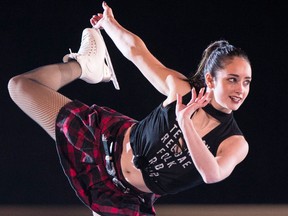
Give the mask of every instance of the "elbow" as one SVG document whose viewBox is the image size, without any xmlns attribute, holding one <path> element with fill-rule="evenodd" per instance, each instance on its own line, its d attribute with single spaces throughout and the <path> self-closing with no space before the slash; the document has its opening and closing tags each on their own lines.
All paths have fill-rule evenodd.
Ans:
<svg viewBox="0 0 288 216">
<path fill-rule="evenodd" d="M 207 184 L 212 184 L 222 181 L 220 179 L 216 178 L 203 178 L 204 183 Z"/>
<path fill-rule="evenodd" d="M 224 179 L 220 174 L 219 172 L 214 172 L 216 173 L 212 173 L 201 175 L 203 180 L 206 184 L 211 184 L 219 182 L 223 180 Z"/>
<path fill-rule="evenodd" d="M 129 60 L 133 62 L 133 59 L 139 54 L 136 54 L 140 52 L 138 51 L 136 46 L 130 45 L 132 46 L 129 46 L 126 50 L 126 52 L 123 52 L 123 55 Z"/>
<path fill-rule="evenodd" d="M 138 36 L 134 36 L 132 40 L 130 42 L 126 47 L 127 47 L 125 51 L 123 54 L 127 59 L 133 62 L 135 58 L 136 58 L 142 54 L 143 52 L 143 50 L 147 49 L 144 43 Z"/>
</svg>

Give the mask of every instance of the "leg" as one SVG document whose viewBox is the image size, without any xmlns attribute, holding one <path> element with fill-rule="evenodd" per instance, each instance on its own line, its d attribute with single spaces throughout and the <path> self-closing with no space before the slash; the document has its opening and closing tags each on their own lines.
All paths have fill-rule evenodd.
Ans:
<svg viewBox="0 0 288 216">
<path fill-rule="evenodd" d="M 101 34 L 94 29 L 87 28 L 83 30 L 81 45 L 78 53 L 74 53 L 64 56 L 63 60 L 68 63 L 50 65 L 41 67 L 26 73 L 15 77 L 10 80 L 8 86 L 9 92 L 12 99 L 23 111 L 35 121 L 55 140 L 55 121 L 59 111 L 66 103 L 70 102 L 70 100 L 57 92 L 58 89 L 78 78 L 90 83 L 108 82 L 108 81 L 112 80 L 116 88 L 115 82 L 117 83 L 116 77 L 113 74 L 110 69 L 105 63 L 105 51 L 106 47 Z M 68 61 L 74 59 L 77 61 Z"/>
<path fill-rule="evenodd" d="M 59 110 L 67 103 L 71 101 L 71 100 L 57 92 L 58 89 L 78 78 L 81 74 L 81 69 L 79 64 L 75 60 L 65 64 L 59 64 L 44 66 L 18 76 L 12 78 L 9 82 L 8 87 L 11 98 L 25 113 L 35 121 L 55 140 L 55 123 Z"/>
</svg>

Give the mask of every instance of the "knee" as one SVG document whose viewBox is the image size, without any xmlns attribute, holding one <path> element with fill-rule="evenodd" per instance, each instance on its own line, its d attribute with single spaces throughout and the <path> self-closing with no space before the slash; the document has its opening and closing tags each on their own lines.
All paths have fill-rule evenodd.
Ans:
<svg viewBox="0 0 288 216">
<path fill-rule="evenodd" d="M 23 87 L 23 79 L 25 79 L 20 76 L 16 76 L 14 77 L 13 77 L 9 80 L 8 85 L 8 91 L 10 96 L 13 101 L 15 101 L 15 100 L 19 94 L 19 93 Z"/>
</svg>

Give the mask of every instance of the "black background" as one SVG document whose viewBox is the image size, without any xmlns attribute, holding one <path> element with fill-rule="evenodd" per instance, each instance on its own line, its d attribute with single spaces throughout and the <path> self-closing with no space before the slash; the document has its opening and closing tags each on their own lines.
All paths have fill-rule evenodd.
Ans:
<svg viewBox="0 0 288 216">
<path fill-rule="evenodd" d="M 278 204 L 288 202 L 287 170 L 288 164 L 286 99 L 287 101 L 287 48 L 288 38 L 287 9 L 281 1 L 238 1 L 204 0 L 198 1 L 178 0 L 107 0 L 119 22 L 144 40 L 151 52 L 167 66 L 187 74 L 195 70 L 203 51 L 210 42 L 220 39 L 226 39 L 233 44 L 242 48 L 247 52 L 252 63 L 253 77 L 250 94 L 243 106 L 234 114 L 250 145 L 250 151 L 246 160 L 240 164 L 229 178 L 220 183 L 202 186 L 186 192 L 161 198 L 157 203 L 216 204 L 220 203 L 263 204 L 267 203 Z M 1 120 L 0 135 L 0 204 L 80 204 L 61 169 L 58 160 L 53 140 L 15 105 L 8 96 L 7 85 L 9 78 L 42 65 L 60 62 L 70 47 L 75 53 L 79 47 L 82 30 L 90 26 L 89 19 L 95 13 L 102 12 L 101 0 L 38 0 L 8 1 L 2 0 L 0 4 L 0 51 L 0 116 Z M 132 64 L 124 58 L 104 32 L 103 32 L 121 88 L 120 92 L 115 90 L 112 83 L 89 85 L 80 80 L 73 82 L 60 91 L 72 99 L 79 99 L 88 104 L 95 103 L 108 106 L 137 119 L 141 119 L 165 98 L 156 91 Z"/>
</svg>

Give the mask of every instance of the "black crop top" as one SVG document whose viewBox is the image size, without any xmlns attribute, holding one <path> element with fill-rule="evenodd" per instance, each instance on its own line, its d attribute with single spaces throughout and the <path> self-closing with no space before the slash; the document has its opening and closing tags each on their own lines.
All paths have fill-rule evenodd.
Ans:
<svg viewBox="0 0 288 216">
<path fill-rule="evenodd" d="M 176 101 L 165 107 L 161 104 L 145 118 L 133 126 L 131 130 L 130 141 L 134 156 L 134 165 L 141 170 L 145 183 L 152 192 L 160 195 L 177 193 L 181 191 L 195 187 L 204 181 L 194 165 L 185 142 L 180 146 L 179 139 L 184 137 L 176 120 L 175 109 Z M 215 155 L 218 147 L 221 142 L 228 137 L 234 135 L 243 135 L 234 118 L 233 113 L 227 114 L 216 110 L 212 105 L 208 104 L 203 110 L 210 115 L 218 120 L 220 124 L 206 135 L 202 138 L 209 150 Z M 183 103 L 188 103 L 191 97 L 191 93 L 187 93 L 183 98 Z M 182 151 L 175 150 L 180 147 Z"/>
</svg>

